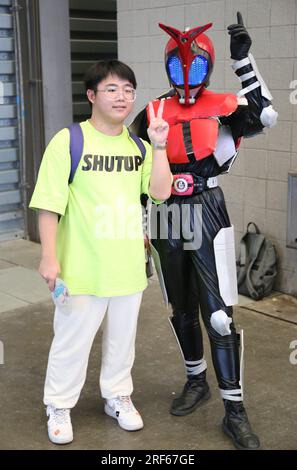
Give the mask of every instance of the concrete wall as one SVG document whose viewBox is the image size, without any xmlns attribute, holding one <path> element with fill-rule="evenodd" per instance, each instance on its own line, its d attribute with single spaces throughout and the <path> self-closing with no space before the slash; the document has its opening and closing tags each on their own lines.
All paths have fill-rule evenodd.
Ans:
<svg viewBox="0 0 297 470">
<path fill-rule="evenodd" d="M 263 232 L 271 237 L 276 245 L 280 259 L 280 268 L 276 288 L 287 293 L 297 293 L 297 249 L 286 247 L 288 171 L 297 171 L 297 105 L 292 105 L 289 100 L 291 80 L 297 79 L 297 0 L 217 0 L 213 1 L 171 0 L 118 0 L 118 45 L 119 59 L 128 63 L 135 71 L 138 83 L 138 99 L 136 105 L 136 110 L 141 108 L 148 100 L 169 88 L 163 61 L 164 47 L 169 37 L 158 26 L 158 21 L 182 29 L 186 26 L 193 27 L 213 21 L 213 28 L 207 32 L 214 42 L 216 53 L 216 63 L 210 86 L 210 90 L 236 92 L 242 87 L 230 66 L 229 39 L 226 28 L 230 24 L 236 22 L 236 12 L 240 10 L 253 41 L 251 51 L 256 59 L 259 68 L 274 98 L 273 104 L 279 113 L 278 125 L 264 134 L 244 141 L 240 154 L 229 175 L 220 177 L 232 222 L 235 226 L 237 245 L 249 221 L 255 221 Z"/>
<path fill-rule="evenodd" d="M 69 30 L 69 9 L 68 0 L 39 0 L 40 18 L 41 54 L 44 109 L 45 137 L 46 145 L 56 132 L 67 125 L 72 122 L 71 66 Z"/>
</svg>

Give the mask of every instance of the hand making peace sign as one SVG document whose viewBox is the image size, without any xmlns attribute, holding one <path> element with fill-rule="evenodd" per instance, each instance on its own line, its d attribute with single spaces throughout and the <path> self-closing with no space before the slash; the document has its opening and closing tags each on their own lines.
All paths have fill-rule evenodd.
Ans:
<svg viewBox="0 0 297 470">
<path fill-rule="evenodd" d="M 152 102 L 149 102 L 149 110 L 150 124 L 147 132 L 150 139 L 152 145 L 158 145 L 165 146 L 166 144 L 168 134 L 169 130 L 169 125 L 162 117 L 164 106 L 165 99 L 164 98 L 160 100 L 159 108 L 156 116 Z"/>
</svg>

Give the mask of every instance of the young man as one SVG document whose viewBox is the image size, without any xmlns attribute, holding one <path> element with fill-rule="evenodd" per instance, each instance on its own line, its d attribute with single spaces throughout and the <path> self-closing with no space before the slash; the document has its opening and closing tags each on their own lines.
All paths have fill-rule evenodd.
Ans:
<svg viewBox="0 0 297 470">
<path fill-rule="evenodd" d="M 88 99 L 92 107 L 92 114 L 90 119 L 80 124 L 83 133 L 84 145 L 81 159 L 71 184 L 69 178 L 71 165 L 69 129 L 63 129 L 54 136 L 45 151 L 30 207 L 39 210 L 39 226 L 43 257 L 38 270 L 47 283 L 50 291 L 54 290 L 58 274 L 62 278 L 70 293 L 67 307 L 56 306 L 54 324 L 55 334 L 49 355 L 44 394 L 44 402 L 47 408 L 49 440 L 57 444 L 65 444 L 74 440 L 69 410 L 76 404 L 85 381 L 89 354 L 95 335 L 105 316 L 102 351 L 102 364 L 100 378 L 101 395 L 106 399 L 105 412 L 116 419 L 121 427 L 129 431 L 141 429 L 144 424 L 130 398 L 133 388 L 131 373 L 133 364 L 137 319 L 143 290 L 147 287 L 140 196 L 143 192 L 156 200 L 163 200 L 169 197 L 172 179 L 165 150 L 169 125 L 162 119 L 163 101 L 160 106 L 156 116 L 151 105 L 151 123 L 148 131 L 153 147 L 144 142 L 146 153 L 143 160 L 139 147 L 130 136 L 124 122 L 132 110 L 136 95 L 136 80 L 133 72 L 127 65 L 116 60 L 97 62 L 86 74 L 85 83 Z"/>
</svg>

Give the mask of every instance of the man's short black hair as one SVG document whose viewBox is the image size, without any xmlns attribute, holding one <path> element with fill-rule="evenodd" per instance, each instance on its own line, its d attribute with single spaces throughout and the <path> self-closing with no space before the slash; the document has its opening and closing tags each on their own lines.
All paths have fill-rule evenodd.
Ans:
<svg viewBox="0 0 297 470">
<path fill-rule="evenodd" d="M 115 75 L 121 79 L 129 81 L 133 86 L 135 90 L 137 86 L 135 75 L 133 71 L 129 66 L 122 62 L 117 60 L 104 60 L 96 63 L 87 71 L 85 75 L 84 80 L 86 91 L 89 89 L 95 91 L 96 91 L 98 84 L 102 81 L 107 78 L 108 75 Z"/>
</svg>

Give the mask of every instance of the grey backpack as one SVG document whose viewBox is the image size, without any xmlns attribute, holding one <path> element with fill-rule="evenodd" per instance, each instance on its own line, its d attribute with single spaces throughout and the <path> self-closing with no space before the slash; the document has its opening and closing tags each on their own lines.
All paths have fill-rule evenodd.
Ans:
<svg viewBox="0 0 297 470">
<path fill-rule="evenodd" d="M 259 229 L 255 223 L 249 222 L 247 226 L 247 230 L 240 243 L 240 252 L 237 263 L 238 292 L 243 295 L 249 296 L 255 300 L 259 300 L 270 293 L 272 289 L 275 277 L 277 273 L 277 260 L 276 251 L 271 241 L 261 234 Z M 249 228 L 252 224 L 256 230 L 250 233 Z"/>
</svg>

